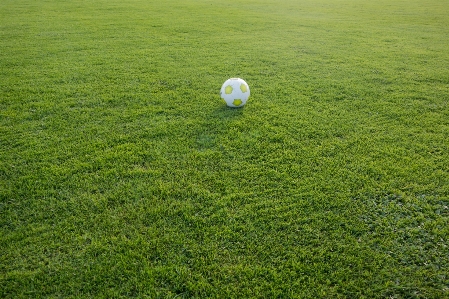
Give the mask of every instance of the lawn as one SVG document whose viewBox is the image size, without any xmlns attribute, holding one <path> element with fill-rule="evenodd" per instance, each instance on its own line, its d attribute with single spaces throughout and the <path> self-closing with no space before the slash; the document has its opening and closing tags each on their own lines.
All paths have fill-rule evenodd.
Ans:
<svg viewBox="0 0 449 299">
<path fill-rule="evenodd" d="M 444 0 L 276 0 L 221 1 L 213 0 L 40 0 L 0 0 L 0 298 L 449 298 L 449 2 Z M 220 86 L 230 77 L 242 77 L 251 87 L 251 97 L 244 108 L 228 108 L 219 97 Z"/>
</svg>

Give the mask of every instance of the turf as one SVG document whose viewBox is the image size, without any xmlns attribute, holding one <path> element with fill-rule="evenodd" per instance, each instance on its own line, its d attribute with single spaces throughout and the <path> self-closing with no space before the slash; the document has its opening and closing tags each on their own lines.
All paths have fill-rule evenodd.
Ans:
<svg viewBox="0 0 449 299">
<path fill-rule="evenodd" d="M 441 0 L 379 1 L 336 0 L 253 0 L 243 1 L 189 0 L 61 1 L 1 0 L 0 11 L 0 297 L 5 298 L 399 298 L 449 298 L 449 38 L 449 2 Z M 243 109 L 226 108 L 218 95 L 222 83 L 230 77 L 241 77 L 251 86 L 251 99 Z"/>
</svg>

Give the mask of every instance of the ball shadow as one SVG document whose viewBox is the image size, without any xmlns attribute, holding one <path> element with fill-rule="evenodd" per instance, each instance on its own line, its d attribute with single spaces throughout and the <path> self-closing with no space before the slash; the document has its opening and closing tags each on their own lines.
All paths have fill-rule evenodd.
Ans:
<svg viewBox="0 0 449 299">
<path fill-rule="evenodd" d="M 235 119 L 241 117 L 244 113 L 245 107 L 237 107 L 239 108 L 228 107 L 227 105 L 223 104 L 218 107 L 214 110 L 213 117 L 222 120 L 230 120 Z"/>
</svg>

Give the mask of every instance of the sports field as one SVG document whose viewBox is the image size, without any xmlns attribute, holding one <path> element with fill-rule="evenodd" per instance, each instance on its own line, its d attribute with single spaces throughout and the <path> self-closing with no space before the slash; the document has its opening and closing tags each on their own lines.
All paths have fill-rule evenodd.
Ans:
<svg viewBox="0 0 449 299">
<path fill-rule="evenodd" d="M 449 298 L 449 1 L 443 0 L 227 0 L 0 0 L 0 298 Z M 249 84 L 252 95 L 244 108 L 227 108 L 218 94 L 225 79 L 239 76 Z"/>
</svg>

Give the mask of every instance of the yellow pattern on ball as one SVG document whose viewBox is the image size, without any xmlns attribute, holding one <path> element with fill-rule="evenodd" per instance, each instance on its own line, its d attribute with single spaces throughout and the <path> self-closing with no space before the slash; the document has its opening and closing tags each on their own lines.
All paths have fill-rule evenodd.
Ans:
<svg viewBox="0 0 449 299">
<path fill-rule="evenodd" d="M 225 87 L 225 94 L 231 94 L 233 90 L 232 86 L 229 85 Z"/>
<path fill-rule="evenodd" d="M 240 87 L 240 88 L 243 93 L 247 92 L 247 86 L 245 84 L 241 84 Z"/>
<path fill-rule="evenodd" d="M 242 100 L 240 99 L 235 99 L 233 102 L 234 105 L 236 106 L 240 106 L 242 104 Z"/>
</svg>

